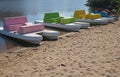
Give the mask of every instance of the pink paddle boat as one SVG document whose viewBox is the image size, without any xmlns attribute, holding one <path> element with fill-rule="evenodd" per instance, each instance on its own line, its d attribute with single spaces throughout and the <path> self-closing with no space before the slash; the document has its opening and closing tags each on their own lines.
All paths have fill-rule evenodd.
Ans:
<svg viewBox="0 0 120 77">
<path fill-rule="evenodd" d="M 23 16 L 18 16 L 20 17 L 14 17 L 4 18 L 4 24 L 3 28 L 0 29 L 0 34 L 4 34 L 3 35 L 15 38 L 26 41 L 32 43 L 39 44 L 42 39 L 43 41 L 43 37 L 45 37 L 49 39 L 57 39 L 57 38 L 59 34 L 60 33 L 56 31 L 46 30 L 45 29 L 44 25 L 40 23 L 39 24 L 35 24 L 29 23 L 28 24 L 27 17 Z"/>
</svg>

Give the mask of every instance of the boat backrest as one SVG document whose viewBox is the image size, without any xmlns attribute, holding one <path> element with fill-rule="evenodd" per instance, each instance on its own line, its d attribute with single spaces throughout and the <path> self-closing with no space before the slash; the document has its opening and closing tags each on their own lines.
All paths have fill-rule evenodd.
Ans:
<svg viewBox="0 0 120 77">
<path fill-rule="evenodd" d="M 14 17 L 4 18 L 4 26 L 7 26 L 19 24 L 23 24 L 27 23 L 27 17 L 23 16 L 18 16 L 20 17 Z"/>
<path fill-rule="evenodd" d="M 59 12 L 53 12 L 51 13 L 45 13 L 44 16 L 44 22 L 53 23 L 59 23 L 61 18 L 59 15 Z"/>
<path fill-rule="evenodd" d="M 54 12 L 50 13 L 45 13 L 44 15 L 44 19 L 55 18 L 60 17 L 59 14 L 59 12 Z"/>
<path fill-rule="evenodd" d="M 86 14 L 85 10 L 75 10 L 74 14 L 74 18 L 75 16 L 76 18 L 80 15 L 82 15 Z"/>
</svg>

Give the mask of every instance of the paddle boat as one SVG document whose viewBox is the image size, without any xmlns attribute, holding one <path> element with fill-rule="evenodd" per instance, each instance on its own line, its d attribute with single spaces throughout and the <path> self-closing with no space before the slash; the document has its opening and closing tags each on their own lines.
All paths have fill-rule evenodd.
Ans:
<svg viewBox="0 0 120 77">
<path fill-rule="evenodd" d="M 111 17 L 107 18 L 105 17 L 101 17 L 101 15 L 100 14 L 96 14 L 90 13 L 91 14 L 86 14 L 85 10 L 75 10 L 73 18 L 74 17 L 75 17 L 77 22 L 87 22 L 91 24 L 108 24 L 109 22 L 113 22 L 115 20 Z"/>
<path fill-rule="evenodd" d="M 45 13 L 44 16 L 44 20 L 43 21 L 37 20 L 36 19 L 35 23 L 41 23 L 48 27 L 50 27 L 60 29 L 71 31 L 79 31 L 80 27 L 81 29 L 83 25 L 85 29 L 86 26 L 88 28 L 90 26 L 89 23 L 84 23 L 80 22 L 82 23 L 78 22 L 75 23 L 75 18 L 71 17 L 66 17 L 68 18 L 62 17 L 59 16 L 59 12 L 53 12 L 51 13 Z"/>
<path fill-rule="evenodd" d="M 43 40 L 44 37 L 48 39 L 57 39 L 57 37 L 58 37 L 60 33 L 57 31 L 46 30 L 44 27 L 44 25 L 40 23 L 39 24 L 35 24 L 29 23 L 28 24 L 27 17 L 23 16 L 18 16 L 20 17 L 14 17 L 4 18 L 4 24 L 3 28 L 0 28 L 0 34 L 14 38 L 26 41 L 31 43 L 38 44 L 39 44 L 41 40 Z"/>
</svg>

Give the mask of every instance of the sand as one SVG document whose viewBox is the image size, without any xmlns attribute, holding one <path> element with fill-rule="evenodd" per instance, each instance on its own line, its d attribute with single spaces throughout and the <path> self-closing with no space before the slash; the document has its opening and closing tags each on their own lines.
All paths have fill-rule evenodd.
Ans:
<svg viewBox="0 0 120 77">
<path fill-rule="evenodd" d="M 42 42 L 40 46 L 36 47 L 31 47 L 19 48 L 14 50 L 10 50 L 9 52 L 0 53 L 0 77 L 120 77 L 120 21 L 117 21 L 117 22 L 102 26 L 103 25 L 97 26 L 93 26 L 89 29 L 81 30 L 78 32 L 71 32 L 62 36 L 56 41 L 46 41 Z"/>
</svg>

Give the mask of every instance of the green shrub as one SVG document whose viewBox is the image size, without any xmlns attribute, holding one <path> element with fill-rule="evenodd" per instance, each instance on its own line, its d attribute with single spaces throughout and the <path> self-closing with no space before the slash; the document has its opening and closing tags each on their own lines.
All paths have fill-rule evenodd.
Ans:
<svg viewBox="0 0 120 77">
<path fill-rule="evenodd" d="M 99 8 L 108 9 L 112 12 L 113 10 L 115 12 L 116 10 L 116 13 L 120 13 L 120 0 L 87 0 L 87 1 L 86 5 L 91 8 L 90 9 L 92 12 L 95 8 Z"/>
</svg>

